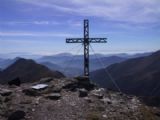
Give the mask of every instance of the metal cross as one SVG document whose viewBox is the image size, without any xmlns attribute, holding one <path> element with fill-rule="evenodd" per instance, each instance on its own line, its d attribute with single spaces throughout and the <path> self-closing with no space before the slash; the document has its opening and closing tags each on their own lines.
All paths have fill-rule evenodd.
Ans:
<svg viewBox="0 0 160 120">
<path fill-rule="evenodd" d="M 89 79 L 89 44 L 92 43 L 105 43 L 107 42 L 107 38 L 89 38 L 89 20 L 84 20 L 84 38 L 68 38 L 66 39 L 66 43 L 83 43 L 84 47 L 84 76 L 88 77 Z"/>
</svg>

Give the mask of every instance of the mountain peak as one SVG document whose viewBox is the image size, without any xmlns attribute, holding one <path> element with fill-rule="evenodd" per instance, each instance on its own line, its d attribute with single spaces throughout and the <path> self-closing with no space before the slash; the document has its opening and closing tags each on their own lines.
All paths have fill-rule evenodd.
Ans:
<svg viewBox="0 0 160 120">
<path fill-rule="evenodd" d="M 15 60 L 16 60 L 14 64 L 24 64 L 22 63 L 26 64 L 30 64 L 28 63 L 33 64 L 37 64 L 34 60 L 21 58 L 20 57 L 16 57 Z"/>
<path fill-rule="evenodd" d="M 52 71 L 50 70 L 46 67 L 42 65 L 38 64 L 34 61 L 29 59 L 19 58 L 17 61 L 1 72 L 0 77 L 0 83 L 6 83 L 11 80 L 16 78 L 20 78 L 21 80 L 21 82 L 29 82 L 38 81 L 40 78 L 45 77 L 53 77 L 58 78 L 63 77 L 65 76 L 61 73 L 57 71 Z"/>
</svg>

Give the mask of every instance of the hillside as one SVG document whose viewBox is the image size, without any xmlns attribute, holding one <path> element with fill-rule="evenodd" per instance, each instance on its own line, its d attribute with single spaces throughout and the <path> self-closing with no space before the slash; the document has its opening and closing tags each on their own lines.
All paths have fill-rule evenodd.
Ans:
<svg viewBox="0 0 160 120">
<path fill-rule="evenodd" d="M 43 80 L 38 82 L 32 83 L 24 83 L 20 87 L 16 87 L 4 86 L 0 85 L 0 120 L 23 120 L 21 119 L 28 120 L 159 120 L 159 112 L 157 108 L 149 107 L 140 102 L 138 98 L 133 96 L 129 96 L 121 93 L 110 91 L 94 86 L 85 79 L 81 78 L 75 79 L 67 79 L 69 78 L 58 79 L 48 80 L 47 78 L 43 78 Z M 37 88 L 36 86 L 41 84 L 46 86 L 42 88 Z M 89 87 L 91 89 L 86 89 Z"/>
<path fill-rule="evenodd" d="M 123 92 L 137 95 L 141 95 L 148 96 L 153 95 L 160 96 L 160 80 L 159 82 L 160 76 L 160 51 L 158 51 L 149 56 L 131 59 L 128 60 L 120 63 L 114 64 L 108 67 L 107 68 L 107 69 Z M 116 89 L 109 77 L 106 73 L 106 71 L 105 69 L 101 69 L 91 73 L 92 79 L 94 81 L 98 84 L 103 87 L 111 88 L 112 89 Z"/>
<path fill-rule="evenodd" d="M 18 77 L 23 82 L 31 82 L 36 81 L 43 77 L 53 77 L 58 78 L 63 77 L 65 76 L 61 73 L 57 71 L 52 71 L 50 70 L 46 67 L 42 65 L 38 64 L 32 60 L 22 59 L 18 59 L 16 62 L 1 72 L 0 77 L 0 83 L 7 83 L 9 81 L 14 79 Z"/>
</svg>

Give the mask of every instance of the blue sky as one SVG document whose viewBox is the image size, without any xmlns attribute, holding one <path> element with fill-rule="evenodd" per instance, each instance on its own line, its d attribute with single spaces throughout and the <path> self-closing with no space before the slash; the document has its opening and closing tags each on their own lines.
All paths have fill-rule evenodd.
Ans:
<svg viewBox="0 0 160 120">
<path fill-rule="evenodd" d="M 160 0 L 93 0 L 0 0 L 0 53 L 15 53 L 19 52 L 26 53 L 38 54 L 47 55 L 59 53 L 64 52 L 72 52 L 68 51 L 75 46 L 73 50 L 75 54 L 78 48 L 76 44 L 65 44 L 65 38 L 72 37 L 83 37 L 83 19 L 90 19 L 90 37 L 108 37 L 108 44 L 94 44 L 93 46 L 96 52 L 101 53 L 120 53 L 124 52 L 128 53 L 143 52 L 154 51 L 160 49 Z"/>
</svg>

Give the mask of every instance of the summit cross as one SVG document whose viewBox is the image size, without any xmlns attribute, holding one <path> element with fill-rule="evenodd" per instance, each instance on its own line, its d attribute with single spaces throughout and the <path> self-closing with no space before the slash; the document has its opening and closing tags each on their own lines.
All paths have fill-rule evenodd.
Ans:
<svg viewBox="0 0 160 120">
<path fill-rule="evenodd" d="M 89 35 L 89 20 L 86 20 L 85 18 L 84 23 L 84 38 L 68 38 L 66 39 L 66 43 L 82 43 L 84 47 L 84 76 L 88 77 L 89 79 L 89 44 L 92 43 L 107 43 L 107 38 L 90 38 Z"/>
</svg>

